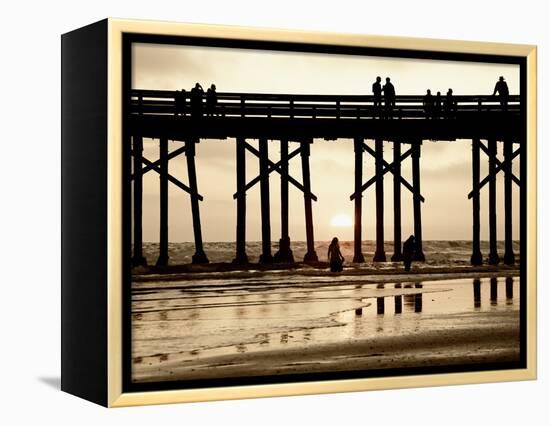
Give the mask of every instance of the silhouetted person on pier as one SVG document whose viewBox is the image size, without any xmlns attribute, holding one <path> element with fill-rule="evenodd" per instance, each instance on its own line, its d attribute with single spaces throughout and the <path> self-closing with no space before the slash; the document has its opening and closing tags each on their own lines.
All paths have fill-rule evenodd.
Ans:
<svg viewBox="0 0 550 426">
<path fill-rule="evenodd" d="M 507 109 L 509 94 L 509 89 L 506 82 L 505 81 L 503 76 L 500 76 L 499 79 L 496 84 L 494 89 L 493 96 L 495 96 L 498 92 L 500 104 L 504 111 L 508 110 Z"/>
<path fill-rule="evenodd" d="M 382 102 L 382 94 L 381 77 L 378 76 L 372 86 L 372 91 L 374 99 L 373 106 L 374 106 L 374 110 L 376 115 L 380 115 L 381 106 Z"/>
<path fill-rule="evenodd" d="M 435 100 L 434 112 L 435 118 L 439 119 L 441 117 L 442 107 L 442 100 L 441 93 L 439 90 L 436 95 Z"/>
<path fill-rule="evenodd" d="M 426 117 L 427 118 L 432 118 L 434 109 L 434 100 L 430 90 L 428 89 L 426 94 L 424 97 L 423 102 L 423 106 Z"/>
<path fill-rule="evenodd" d="M 416 242 L 415 237 L 411 235 L 403 244 L 403 260 L 405 271 L 408 272 L 410 271 L 413 257 L 416 249 Z"/>
<path fill-rule="evenodd" d="M 448 118 L 452 117 L 453 116 L 456 109 L 455 106 L 456 108 L 455 102 L 453 96 L 453 92 L 451 88 L 449 88 L 445 99 L 445 113 Z"/>
<path fill-rule="evenodd" d="M 387 116 L 391 118 L 393 108 L 395 107 L 395 98 L 396 96 L 395 89 L 389 77 L 386 78 L 386 83 L 383 87 L 384 97 Z"/>
<path fill-rule="evenodd" d="M 191 91 L 191 111 L 192 117 L 197 118 L 202 116 L 203 98 L 204 94 L 204 90 L 201 85 L 197 82 L 195 86 Z"/>
<path fill-rule="evenodd" d="M 176 116 L 180 115 L 185 116 L 186 102 L 186 91 L 187 90 L 183 89 L 180 91 L 176 91 L 175 100 L 175 114 Z"/>
<path fill-rule="evenodd" d="M 215 111 L 218 99 L 217 98 L 216 87 L 213 83 L 210 88 L 207 90 L 206 97 L 206 115 L 209 116 L 213 116 L 215 115 Z"/>
<path fill-rule="evenodd" d="M 340 251 L 340 247 L 339 245 L 338 238 L 334 237 L 331 243 L 328 248 L 328 252 L 327 255 L 330 266 L 331 272 L 341 272 L 343 269 L 344 258 Z"/>
</svg>

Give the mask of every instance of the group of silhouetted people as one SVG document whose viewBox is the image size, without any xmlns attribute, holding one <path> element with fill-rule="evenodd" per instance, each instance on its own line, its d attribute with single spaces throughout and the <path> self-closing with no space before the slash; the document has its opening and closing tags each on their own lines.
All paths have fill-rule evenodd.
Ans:
<svg viewBox="0 0 550 426">
<path fill-rule="evenodd" d="M 345 259 L 340 250 L 339 241 L 337 237 L 334 237 L 331 242 L 328 248 L 327 256 L 331 273 L 332 272 L 339 272 L 343 271 L 343 266 Z M 412 234 L 403 244 L 402 257 L 405 272 L 409 272 L 418 246 L 415 238 Z"/>
<path fill-rule="evenodd" d="M 200 83 L 197 82 L 194 87 L 190 91 L 190 115 L 194 118 L 199 118 L 204 115 L 208 116 L 212 116 L 216 115 L 216 107 L 218 102 L 216 90 L 216 87 L 213 83 L 208 89 L 205 96 L 205 92 Z M 176 91 L 175 100 L 175 110 L 176 115 L 184 116 L 188 114 L 187 107 L 187 91 L 183 89 L 180 91 Z M 204 100 L 206 97 L 206 104 L 204 104 Z"/>
<path fill-rule="evenodd" d="M 453 90 L 449 88 L 444 99 L 440 91 L 434 96 L 429 88 L 423 99 L 423 107 L 426 118 L 430 119 L 447 118 L 451 118 L 456 115 L 457 105 L 453 95 Z M 386 78 L 386 83 L 382 86 L 381 82 L 382 78 L 378 76 L 372 86 L 374 112 L 380 117 L 390 118 L 395 107 L 396 94 L 395 89 L 389 77 Z M 501 76 L 495 86 L 492 96 L 498 95 L 501 106 L 503 111 L 507 111 L 509 92 L 507 84 L 503 76 Z M 384 100 L 384 109 L 381 101 Z"/>
<path fill-rule="evenodd" d="M 384 103 L 386 116 L 391 117 L 392 111 L 395 107 L 395 102 L 396 94 L 395 89 L 389 77 L 386 78 L 386 82 L 382 87 L 381 81 L 381 77 L 378 76 L 372 86 L 372 91 L 374 99 L 374 107 L 377 112 L 379 116 L 382 116 L 382 98 L 384 99 Z"/>
</svg>

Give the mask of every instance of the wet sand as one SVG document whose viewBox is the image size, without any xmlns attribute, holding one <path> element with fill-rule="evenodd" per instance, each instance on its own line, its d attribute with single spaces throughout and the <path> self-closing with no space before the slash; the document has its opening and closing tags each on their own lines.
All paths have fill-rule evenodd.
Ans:
<svg viewBox="0 0 550 426">
<path fill-rule="evenodd" d="M 137 382 L 287 374 L 332 371 L 345 371 L 445 365 L 445 366 L 515 361 L 519 360 L 519 287 L 517 278 L 481 279 L 424 280 L 422 284 L 409 280 L 387 282 L 371 282 L 371 276 L 317 276 L 306 280 L 272 274 L 268 276 L 214 280 L 150 281 L 133 283 L 133 379 Z"/>
</svg>

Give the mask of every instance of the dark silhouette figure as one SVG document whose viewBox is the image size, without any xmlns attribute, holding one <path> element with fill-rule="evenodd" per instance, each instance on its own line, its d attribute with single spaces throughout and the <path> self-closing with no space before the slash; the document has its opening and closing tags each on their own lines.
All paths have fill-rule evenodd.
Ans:
<svg viewBox="0 0 550 426">
<path fill-rule="evenodd" d="M 448 118 L 449 118 L 453 116 L 456 110 L 456 105 L 453 96 L 453 92 L 451 88 L 449 88 L 445 99 L 445 113 Z"/>
<path fill-rule="evenodd" d="M 410 271 L 413 257 L 416 249 L 416 242 L 415 237 L 411 235 L 403 244 L 403 260 L 405 271 L 408 272 Z"/>
<path fill-rule="evenodd" d="M 183 89 L 180 91 L 176 91 L 175 100 L 175 112 L 176 116 L 180 115 L 185 117 L 186 111 L 185 112 L 186 107 L 186 91 L 187 90 Z"/>
<path fill-rule="evenodd" d="M 343 269 L 344 258 L 340 251 L 340 247 L 339 245 L 338 238 L 334 237 L 331 243 L 328 248 L 328 252 L 327 254 L 328 260 L 330 264 L 330 268 L 331 272 L 341 272 Z"/>
<path fill-rule="evenodd" d="M 503 76 L 500 76 L 499 79 L 496 84 L 494 89 L 493 96 L 495 96 L 498 92 L 499 98 L 499 99 L 502 109 L 506 111 L 507 109 L 509 94 L 509 89 L 506 82 L 505 81 Z"/>
<path fill-rule="evenodd" d="M 206 97 L 206 115 L 209 116 L 214 116 L 217 103 L 218 102 L 216 90 L 216 87 L 213 83 L 210 88 L 207 90 Z"/>
<path fill-rule="evenodd" d="M 435 118 L 439 119 L 441 117 L 442 107 L 442 98 L 441 93 L 442 92 L 438 91 L 435 98 L 434 114 Z"/>
<path fill-rule="evenodd" d="M 428 89 L 426 94 L 424 97 L 423 102 L 423 106 L 426 117 L 426 118 L 430 118 L 433 116 L 434 106 L 434 100 L 430 90 Z"/>
<path fill-rule="evenodd" d="M 191 91 L 191 113 L 192 117 L 197 118 L 201 117 L 202 115 L 203 102 L 204 90 L 201 85 L 197 82 L 195 86 Z"/>
<path fill-rule="evenodd" d="M 372 86 L 372 91 L 374 98 L 374 102 L 373 102 L 375 113 L 378 115 L 380 115 L 381 106 L 382 102 L 382 94 L 381 77 L 378 76 Z"/>
<path fill-rule="evenodd" d="M 389 77 L 386 78 L 386 83 L 383 87 L 384 97 L 387 116 L 391 118 L 393 108 L 395 107 L 395 98 L 396 96 L 395 89 Z"/>
<path fill-rule="evenodd" d="M 291 249 L 291 243 L 290 239 L 287 235 L 279 240 L 279 250 L 275 254 L 273 258 L 275 262 L 286 263 L 293 263 L 294 261 L 293 253 Z"/>
</svg>

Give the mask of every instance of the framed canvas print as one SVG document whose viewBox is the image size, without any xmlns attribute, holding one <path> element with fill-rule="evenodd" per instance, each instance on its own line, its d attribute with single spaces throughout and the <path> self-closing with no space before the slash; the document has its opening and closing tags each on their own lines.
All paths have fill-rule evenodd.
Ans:
<svg viewBox="0 0 550 426">
<path fill-rule="evenodd" d="M 115 406 L 534 379 L 536 375 L 536 54 L 535 46 L 272 30 L 109 19 L 62 35 L 62 389 L 105 406 Z"/>
</svg>

